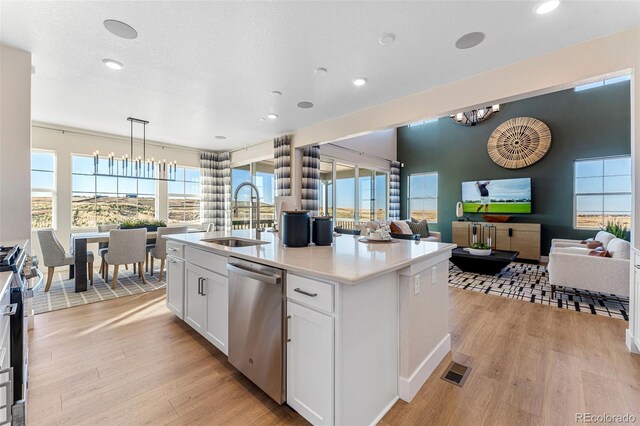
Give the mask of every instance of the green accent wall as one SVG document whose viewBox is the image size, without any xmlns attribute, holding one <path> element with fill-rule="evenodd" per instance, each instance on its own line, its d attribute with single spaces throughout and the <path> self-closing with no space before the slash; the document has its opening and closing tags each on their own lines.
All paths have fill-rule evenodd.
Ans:
<svg viewBox="0 0 640 426">
<path fill-rule="evenodd" d="M 473 127 L 457 125 L 448 116 L 420 126 L 397 128 L 398 161 L 405 164 L 401 171 L 401 217 L 407 218 L 407 184 L 409 173 L 438 172 L 438 223 L 429 225 L 432 229 L 442 232 L 443 241 L 452 241 L 451 221 L 456 220 L 455 205 L 461 198 L 461 182 L 526 177 L 532 177 L 532 214 L 514 215 L 513 222 L 542 223 L 542 255 L 547 255 L 553 238 L 588 238 L 595 235 L 595 231 L 573 229 L 573 161 L 579 159 L 630 154 L 630 83 L 628 81 L 577 92 L 571 89 L 500 105 L 500 112 L 490 119 Z M 500 167 L 491 160 L 487 152 L 487 141 L 495 128 L 509 119 L 520 116 L 534 117 L 544 122 L 550 129 L 552 136 L 551 148 L 545 157 L 537 163 L 524 169 L 511 170 Z M 481 214 L 465 214 L 473 220 L 481 220 Z"/>
</svg>

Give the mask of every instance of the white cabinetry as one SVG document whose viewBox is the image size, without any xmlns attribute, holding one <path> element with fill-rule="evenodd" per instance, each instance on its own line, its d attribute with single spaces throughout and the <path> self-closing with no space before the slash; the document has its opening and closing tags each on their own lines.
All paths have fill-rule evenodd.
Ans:
<svg viewBox="0 0 640 426">
<path fill-rule="evenodd" d="M 166 306 L 180 318 L 184 320 L 184 260 L 171 256 L 167 256 L 167 276 L 166 280 L 167 284 L 166 289 Z"/>
<path fill-rule="evenodd" d="M 207 270 L 199 266 L 186 262 L 185 267 L 186 284 L 184 320 L 192 327 L 206 338 L 226 355 L 228 350 L 228 278 Z"/>
<path fill-rule="evenodd" d="M 299 412 L 302 416 L 315 425 L 333 424 L 334 388 L 333 384 L 334 372 L 334 320 L 332 316 L 320 313 L 290 300 L 287 304 L 288 324 L 287 365 L 287 404 Z"/>
</svg>

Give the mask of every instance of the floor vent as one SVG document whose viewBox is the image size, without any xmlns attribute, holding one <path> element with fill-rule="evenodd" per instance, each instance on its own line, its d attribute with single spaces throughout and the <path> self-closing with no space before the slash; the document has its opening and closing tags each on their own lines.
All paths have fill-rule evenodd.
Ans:
<svg viewBox="0 0 640 426">
<path fill-rule="evenodd" d="M 472 368 L 461 365 L 455 362 L 452 362 L 444 373 L 442 379 L 449 382 L 461 387 L 463 386 Z"/>
</svg>

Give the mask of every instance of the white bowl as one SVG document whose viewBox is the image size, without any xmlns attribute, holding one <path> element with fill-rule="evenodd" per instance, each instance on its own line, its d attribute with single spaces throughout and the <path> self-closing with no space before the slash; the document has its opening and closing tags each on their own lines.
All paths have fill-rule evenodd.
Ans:
<svg viewBox="0 0 640 426">
<path fill-rule="evenodd" d="M 488 256 L 491 254 L 492 250 L 490 249 L 479 249 L 467 248 L 464 250 L 467 250 L 470 254 L 480 256 Z"/>
</svg>

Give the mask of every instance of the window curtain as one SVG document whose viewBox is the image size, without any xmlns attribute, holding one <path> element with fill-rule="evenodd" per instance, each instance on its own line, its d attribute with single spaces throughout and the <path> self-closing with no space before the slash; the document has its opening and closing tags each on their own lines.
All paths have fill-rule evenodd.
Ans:
<svg viewBox="0 0 640 426">
<path fill-rule="evenodd" d="M 392 161 L 390 166 L 389 193 L 389 220 L 400 220 L 400 169 L 401 163 L 396 161 Z"/>
<path fill-rule="evenodd" d="M 220 231 L 229 230 L 231 227 L 231 179 L 230 156 L 228 152 L 221 153 L 201 152 L 200 157 L 202 200 L 202 223 L 214 224 L 214 231 Z"/>
<path fill-rule="evenodd" d="M 320 147 L 316 145 L 303 148 L 302 182 L 301 192 L 302 210 L 309 210 L 313 215 L 318 213 L 319 207 L 320 166 Z"/>
<path fill-rule="evenodd" d="M 282 137 L 274 139 L 274 173 L 276 181 L 276 196 L 291 196 L 291 173 L 290 166 L 291 162 L 290 157 L 290 149 L 291 135 L 287 135 Z"/>
</svg>

